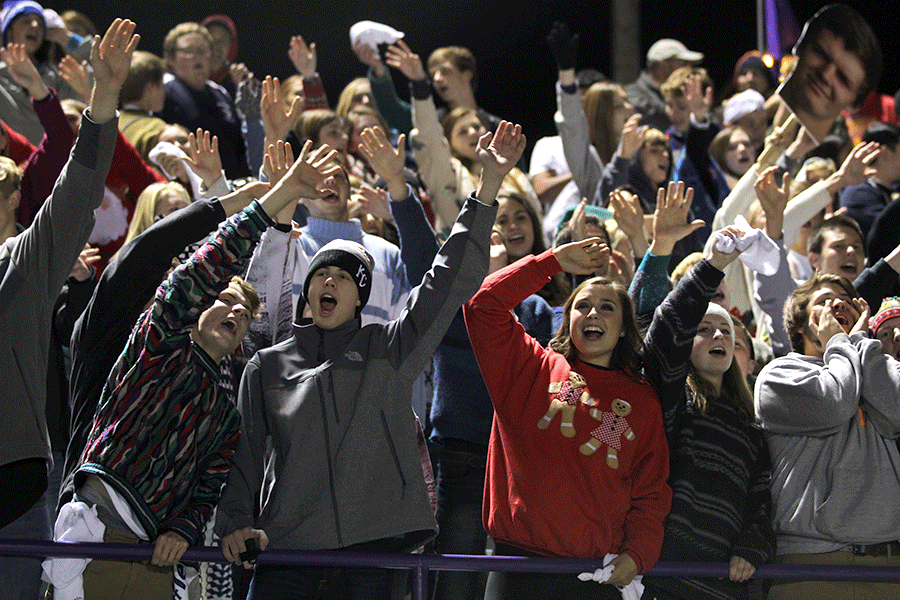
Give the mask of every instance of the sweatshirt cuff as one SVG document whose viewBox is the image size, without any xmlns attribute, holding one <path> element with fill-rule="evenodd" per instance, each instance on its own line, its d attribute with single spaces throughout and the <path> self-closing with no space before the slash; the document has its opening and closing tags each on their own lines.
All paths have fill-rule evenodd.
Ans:
<svg viewBox="0 0 900 600">
<path fill-rule="evenodd" d="M 412 97 L 417 100 L 427 100 L 431 95 L 431 86 L 428 79 L 421 80 L 413 80 L 409 82 L 410 89 Z"/>
</svg>

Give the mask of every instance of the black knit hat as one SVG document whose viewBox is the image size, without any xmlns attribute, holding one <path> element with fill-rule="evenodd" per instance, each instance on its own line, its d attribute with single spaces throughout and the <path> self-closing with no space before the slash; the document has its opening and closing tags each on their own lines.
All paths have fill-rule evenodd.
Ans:
<svg viewBox="0 0 900 600">
<path fill-rule="evenodd" d="M 360 244 L 346 240 L 333 240 L 321 248 L 313 257 L 308 269 L 303 288 L 303 299 L 308 302 L 308 291 L 312 277 L 316 271 L 323 267 L 336 266 L 347 272 L 354 281 L 358 290 L 360 304 L 356 310 L 357 317 L 367 302 L 370 296 L 372 281 L 372 273 L 374 266 L 374 260 L 370 253 Z"/>
</svg>

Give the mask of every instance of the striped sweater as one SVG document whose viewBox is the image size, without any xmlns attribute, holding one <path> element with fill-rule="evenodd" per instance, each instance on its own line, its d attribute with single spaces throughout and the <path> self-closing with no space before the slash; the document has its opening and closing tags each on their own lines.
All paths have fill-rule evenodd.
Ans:
<svg viewBox="0 0 900 600">
<path fill-rule="evenodd" d="M 724 274 L 704 260 L 692 269 L 657 309 L 645 340 L 645 378 L 656 390 L 662 406 L 671 459 L 669 483 L 673 493 L 672 510 L 665 524 L 665 535 L 660 560 L 674 561 L 729 562 L 732 556 L 739 556 L 757 567 L 774 557 L 775 539 L 772 527 L 770 483 L 771 461 L 763 434 L 757 426 L 742 423 L 736 408 L 728 402 L 711 401 L 705 414 L 694 408 L 686 384 L 694 336 L 711 298 Z M 686 599 L 736 599 L 748 597 L 747 585 L 729 580 L 645 577 L 644 583 Z"/>
<path fill-rule="evenodd" d="M 76 477 L 76 486 L 80 486 L 87 474 L 95 474 L 126 499 L 151 540 L 164 531 L 175 531 L 192 544 L 196 543 L 217 502 L 238 443 L 240 418 L 235 406 L 216 395 L 219 368 L 206 352 L 191 342 L 190 333 L 203 311 L 212 305 L 233 276 L 242 272 L 262 232 L 272 222 L 256 202 L 222 224 L 216 234 L 186 263 L 177 268 L 159 288 L 152 306 L 141 316 L 105 385 Z"/>
</svg>

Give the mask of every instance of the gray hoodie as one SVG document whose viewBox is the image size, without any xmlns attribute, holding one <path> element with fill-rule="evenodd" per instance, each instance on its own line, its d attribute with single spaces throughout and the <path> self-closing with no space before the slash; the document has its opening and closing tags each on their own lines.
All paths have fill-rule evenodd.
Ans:
<svg viewBox="0 0 900 600">
<path fill-rule="evenodd" d="M 871 544 L 900 539 L 900 513 L 897 509 L 897 500 L 900 496 L 900 459 L 896 439 L 900 434 L 900 362 L 881 353 L 881 343 L 857 332 L 853 337 L 840 333 L 828 341 L 823 359 L 792 352 L 768 364 L 761 372 L 756 384 L 756 411 L 767 437 L 773 464 L 772 493 L 775 532 L 778 537 L 777 555 L 834 552 L 851 544 Z"/>
</svg>

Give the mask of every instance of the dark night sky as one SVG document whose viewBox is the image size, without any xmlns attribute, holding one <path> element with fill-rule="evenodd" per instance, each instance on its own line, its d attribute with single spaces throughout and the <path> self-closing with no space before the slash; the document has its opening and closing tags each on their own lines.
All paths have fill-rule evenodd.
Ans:
<svg viewBox="0 0 900 600">
<path fill-rule="evenodd" d="M 239 58 L 258 75 L 272 74 L 285 77 L 293 71 L 285 53 L 290 35 L 298 33 L 319 45 L 319 64 L 331 102 L 335 102 L 343 84 L 365 71 L 352 53 L 347 32 L 352 24 L 364 18 L 384 22 L 405 32 L 408 44 L 424 58 L 437 46 L 456 44 L 471 48 L 479 61 L 479 103 L 493 113 L 524 124 L 530 141 L 555 133 L 553 125 L 555 66 L 542 38 L 555 19 L 567 20 L 581 35 L 580 67 L 591 66 L 610 73 L 609 0 L 494 0 L 489 2 L 470 0 L 391 1 L 387 0 L 333 0 L 329 3 L 273 0 L 207 3 L 164 0 L 82 0 L 75 2 L 61 0 L 44 3 L 60 11 L 75 7 L 90 15 L 102 29 L 117 15 L 135 20 L 143 37 L 140 48 L 160 54 L 164 33 L 178 22 L 198 19 L 215 12 L 228 13 L 237 24 L 240 37 Z M 727 83 L 737 57 L 755 46 L 755 3 L 751 0 L 704 0 L 665 2 L 645 0 L 642 7 L 641 50 L 643 54 L 652 42 L 661 37 L 674 37 L 707 55 L 705 63 L 718 87 Z M 881 90 L 892 94 L 900 85 L 900 76 L 896 71 L 895 14 L 888 3 L 846 1 L 867 17 L 879 36 L 886 58 Z M 800 25 L 824 4 L 807 0 L 791 0 Z M 395 80 L 402 85 L 402 75 Z"/>
</svg>

